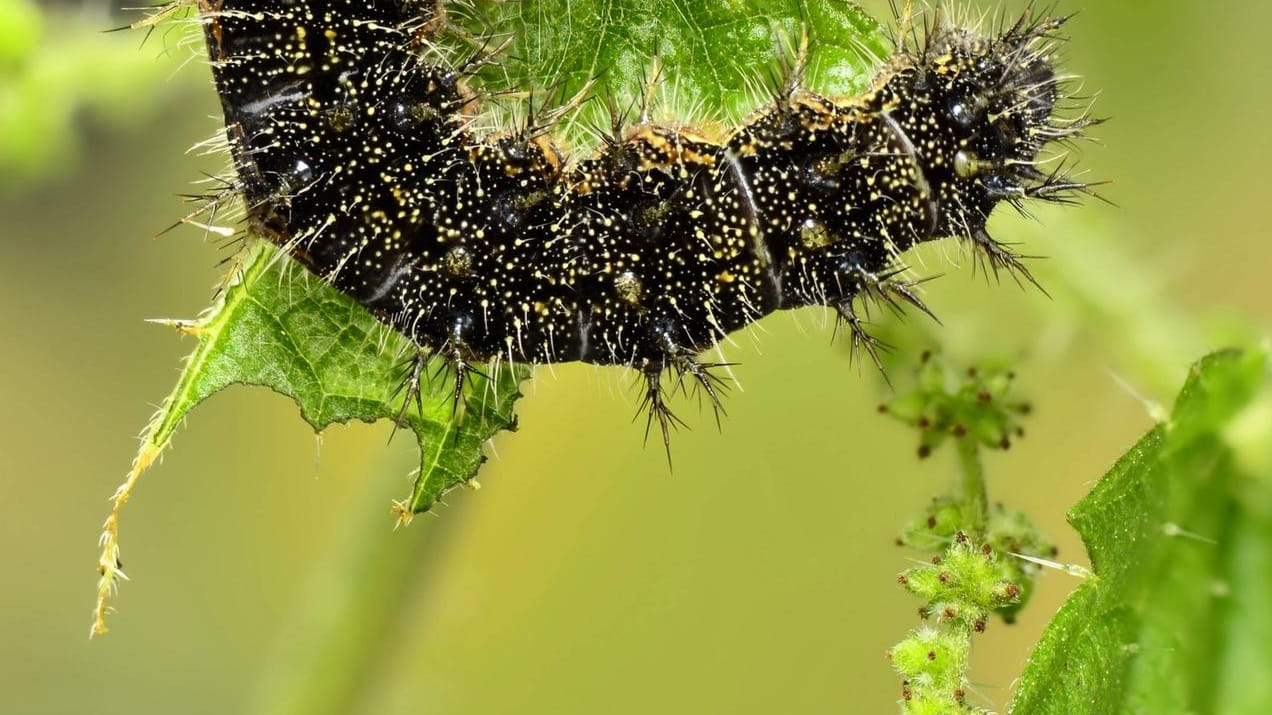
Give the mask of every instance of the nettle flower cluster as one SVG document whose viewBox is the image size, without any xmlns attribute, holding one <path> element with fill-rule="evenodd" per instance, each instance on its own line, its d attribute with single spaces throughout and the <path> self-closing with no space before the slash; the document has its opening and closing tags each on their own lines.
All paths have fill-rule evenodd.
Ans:
<svg viewBox="0 0 1272 715">
<path fill-rule="evenodd" d="M 886 654 L 903 679 L 901 695 L 904 711 L 916 715 L 949 715 L 988 712 L 970 701 L 969 658 L 973 635 L 984 631 L 995 614 L 1010 624 L 1029 599 L 1041 570 L 1038 560 L 1055 556 L 1055 547 L 1037 530 L 1024 513 L 999 504 L 989 507 L 980 462 L 980 449 L 1006 449 L 1024 432 L 1018 420 L 1029 411 L 1028 404 L 1012 397 L 1013 374 L 1005 370 L 952 370 L 945 362 L 925 352 L 917 370 L 914 388 L 899 394 L 880 410 L 920 430 L 919 456 L 928 457 L 939 445 L 954 442 L 960 457 L 961 477 L 959 494 L 934 498 L 922 515 L 906 526 L 896 543 L 922 551 L 927 560 L 897 576 L 898 583 L 925 602 L 918 611 L 924 623 Z"/>
</svg>

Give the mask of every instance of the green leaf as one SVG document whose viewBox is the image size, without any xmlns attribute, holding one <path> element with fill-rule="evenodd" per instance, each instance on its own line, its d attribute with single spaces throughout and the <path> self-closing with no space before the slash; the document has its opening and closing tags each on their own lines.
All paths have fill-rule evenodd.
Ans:
<svg viewBox="0 0 1272 715">
<path fill-rule="evenodd" d="M 576 0 L 524 0 L 520 2 L 478 2 L 466 10 L 453 10 L 453 20 L 466 28 L 470 36 L 494 36 L 509 43 L 482 76 L 490 92 L 549 89 L 555 102 L 565 102 L 593 82 L 593 96 L 614 98 L 630 123 L 640 120 L 642 111 L 661 121 L 670 116 L 733 125 L 769 99 L 798 56 L 806 33 L 808 49 L 803 85 L 830 96 L 853 96 L 866 88 L 877 65 L 889 56 L 891 46 L 878 23 L 858 6 L 846 0 L 729 0 L 717 3 L 692 0 L 607 0 L 589 3 Z M 563 128 L 573 138 L 577 127 L 610 128 L 604 101 L 584 103 Z M 649 107 L 640 106 L 648 84 L 660 90 Z"/>
<path fill-rule="evenodd" d="M 127 481 L 115 495 L 115 507 L 104 528 L 98 615 L 93 632 L 103 632 L 106 601 L 119 578 L 117 532 L 119 508 L 127 501 L 140 474 L 157 460 L 188 411 L 217 392 L 233 384 L 263 385 L 295 400 L 304 419 L 317 430 L 338 422 L 398 419 L 415 434 L 420 450 L 420 469 L 410 496 L 396 507 L 402 521 L 431 507 L 446 491 L 473 478 L 484 459 L 482 447 L 497 431 L 514 428 L 513 403 L 520 397 L 519 384 L 530 375 L 528 365 L 503 366 L 487 380 L 477 375 L 467 390 L 462 419 L 454 419 L 448 374 L 424 395 L 422 413 L 413 405 L 403 414 L 402 358 L 415 352 L 408 339 L 383 325 L 360 305 L 279 253 L 271 244 L 257 240 L 242 255 L 217 303 L 196 321 L 168 321 L 199 340 L 175 388 L 143 435 L 141 448 Z"/>
<path fill-rule="evenodd" d="M 1142 438 L 1071 512 L 1069 518 L 1086 543 L 1095 572 L 1069 598 L 1044 633 L 1021 680 L 1011 712 L 1026 715 L 1045 713 L 1257 713 L 1272 708 L 1272 609 L 1272 474 L 1266 449 L 1272 441 L 1272 388 L 1266 351 L 1214 353 L 1194 366 L 1169 419 Z"/>
</svg>

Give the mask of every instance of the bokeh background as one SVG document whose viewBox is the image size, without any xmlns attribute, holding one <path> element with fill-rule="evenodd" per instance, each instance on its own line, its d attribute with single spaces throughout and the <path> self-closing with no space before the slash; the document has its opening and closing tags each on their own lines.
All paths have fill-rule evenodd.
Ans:
<svg viewBox="0 0 1272 715">
<path fill-rule="evenodd" d="M 7 713 L 649 713 L 894 712 L 900 684 L 882 654 L 916 624 L 917 603 L 894 583 L 913 555 L 891 545 L 898 528 L 951 483 L 951 454 L 919 462 L 914 433 L 874 413 L 887 388 L 871 371 L 852 367 L 817 311 L 774 316 L 726 350 L 739 380 L 722 433 L 689 403 L 681 408 L 695 428 L 676 435 L 672 474 L 659 447 L 642 447 L 633 383 L 620 371 L 571 365 L 540 371 L 519 407 L 521 430 L 498 438 L 479 493 L 465 490 L 397 533 L 387 506 L 409 489 L 410 440 L 388 444 L 388 424 L 339 427 L 316 439 L 288 400 L 261 389 L 231 388 L 194 412 L 163 463 L 144 479 L 121 524 L 127 581 L 108 637 L 88 641 L 99 527 L 145 422 L 171 387 L 191 343 L 143 318 L 193 316 L 208 303 L 226 252 L 188 227 L 150 240 L 186 210 L 175 196 L 222 162 L 186 151 L 217 128 L 219 113 L 205 66 L 171 37 L 96 32 L 128 21 L 101 3 L 0 1 L 0 515 L 0 711 Z M 1272 318 L 1267 210 L 1272 6 L 1257 2 L 1068 2 L 1077 11 L 1065 57 L 1110 121 L 1080 153 L 1090 177 L 1115 180 L 1104 192 L 1115 204 L 995 218 L 996 233 L 1050 259 L 1032 263 L 1052 296 L 973 278 L 969 265 L 945 267 L 945 249 L 929 254 L 928 300 L 946 324 L 937 330 L 915 318 L 898 329 L 918 345 L 930 334 L 958 362 L 1010 358 L 1036 411 L 1016 449 L 987 459 L 993 499 L 1026 509 L 1061 546 L 1060 559 L 1084 563 L 1083 550 L 1063 514 L 1150 423 L 1143 400 L 1168 401 L 1188 362 L 1214 347 L 1260 334 Z M 974 647 L 977 696 L 1001 710 L 1036 637 L 1076 581 L 1052 571 L 1016 626 L 995 623 Z"/>
</svg>

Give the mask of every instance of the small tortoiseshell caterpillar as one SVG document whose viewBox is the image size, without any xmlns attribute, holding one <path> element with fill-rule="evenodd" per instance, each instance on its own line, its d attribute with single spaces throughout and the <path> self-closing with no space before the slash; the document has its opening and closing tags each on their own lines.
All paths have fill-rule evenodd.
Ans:
<svg viewBox="0 0 1272 715">
<path fill-rule="evenodd" d="M 850 330 L 855 349 L 876 350 L 853 305 L 858 298 L 926 309 L 903 274 L 899 256 L 916 244 L 948 236 L 968 240 L 988 266 L 1032 279 L 1017 257 L 985 232 L 986 219 L 999 202 L 1066 201 L 1088 185 L 1039 168 L 1045 145 L 1079 136 L 1092 120 L 1056 116 L 1065 84 L 1054 68 L 1055 30 L 1066 20 L 1028 13 L 988 35 L 940 21 L 899 46 L 865 94 L 850 98 L 825 97 L 799 86 L 798 74 L 742 124 L 719 137 L 677 126 L 616 121 L 610 138 L 588 158 L 569 157 L 542 127 L 489 136 L 473 128 L 479 98 L 465 80 L 498 53 L 449 66 L 429 50 L 446 25 L 445 3 L 434 0 L 197 0 L 251 232 L 267 238 L 420 346 L 407 383 L 409 405 L 427 356 L 439 355 L 454 372 L 457 404 L 468 372 L 490 360 L 541 363 L 575 361 L 632 367 L 644 376 L 644 407 L 664 436 L 676 421 L 665 402 L 667 383 L 697 385 L 718 409 L 720 380 L 698 354 L 772 311 L 815 305 L 832 307 Z"/>
</svg>

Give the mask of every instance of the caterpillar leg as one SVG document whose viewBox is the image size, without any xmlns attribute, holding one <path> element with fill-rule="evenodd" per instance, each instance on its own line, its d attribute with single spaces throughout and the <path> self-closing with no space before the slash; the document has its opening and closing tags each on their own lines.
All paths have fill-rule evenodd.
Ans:
<svg viewBox="0 0 1272 715">
<path fill-rule="evenodd" d="M 672 411 L 668 404 L 668 396 L 676 392 L 688 393 L 691 389 L 700 399 L 705 396 L 712 408 L 718 428 L 724 411 L 722 397 L 728 387 L 728 379 L 714 372 L 715 369 L 728 367 L 733 363 L 699 362 L 682 350 L 657 362 L 651 362 L 641 369 L 643 384 L 643 395 L 637 411 L 637 417 L 644 413 L 646 420 L 644 440 L 646 444 L 656 422 L 659 428 L 667 455 L 669 467 L 671 463 L 670 444 L 671 430 L 689 426 Z M 670 380 L 663 380 L 666 373 L 671 373 Z"/>
<path fill-rule="evenodd" d="M 851 360 L 859 363 L 863 350 L 871 360 L 885 380 L 891 384 L 879 355 L 880 351 L 887 351 L 891 348 L 888 344 L 869 334 L 865 327 L 865 323 L 857 313 L 853 303 L 854 299 L 849 297 L 834 305 L 837 312 L 836 333 L 841 325 L 847 328 L 850 340 L 850 352 Z"/>
<path fill-rule="evenodd" d="M 462 408 L 466 405 L 465 388 L 471 381 L 473 375 L 489 379 L 487 375 L 476 368 L 477 362 L 463 336 L 472 323 L 462 320 L 457 320 L 454 326 L 450 337 L 438 352 L 442 360 L 434 375 L 435 379 L 446 373 L 453 375 L 453 386 L 451 392 L 451 416 L 453 420 L 463 420 Z"/>
<path fill-rule="evenodd" d="M 398 385 L 391 398 L 396 399 L 399 395 L 403 395 L 403 402 L 390 438 L 396 435 L 398 429 L 407 424 L 406 420 L 407 414 L 414 403 L 418 414 L 423 415 L 421 380 L 425 375 L 425 368 L 432 356 L 432 352 L 421 349 L 417 349 L 402 362 L 400 373 L 401 377 Z"/>
<path fill-rule="evenodd" d="M 461 422 L 465 415 L 463 409 L 467 404 L 464 386 L 471 383 L 472 375 L 487 377 L 484 373 L 477 369 L 460 349 L 445 349 L 435 355 L 443 357 L 430 377 L 426 367 L 435 354 L 424 350 L 419 351 L 405 362 L 402 382 L 392 395 L 395 400 L 398 395 L 404 395 L 403 403 L 390 439 L 395 436 L 398 429 L 407 424 L 407 414 L 413 403 L 419 415 L 423 415 L 423 394 L 422 381 L 426 379 L 431 383 L 449 372 L 453 377 L 453 388 L 451 392 L 451 418 L 453 422 Z M 459 439 L 460 430 L 454 430 L 455 441 Z"/>
<path fill-rule="evenodd" d="M 705 395 L 713 411 L 718 429 L 721 425 L 721 417 L 725 412 L 721 397 L 729 388 L 728 379 L 712 371 L 713 369 L 730 367 L 735 363 L 700 362 L 688 356 L 678 356 L 671 361 L 672 368 L 676 373 L 676 389 L 686 392 L 686 382 L 700 400 Z"/>
<path fill-rule="evenodd" d="M 1014 252 L 1005 244 L 991 237 L 983 227 L 970 234 L 970 240 L 982 270 L 987 276 L 991 271 L 997 280 L 1000 276 L 1000 271 L 1005 270 L 1019 285 L 1022 278 L 1032 284 L 1046 295 L 1046 290 L 1042 287 L 1022 261 L 1024 259 L 1033 257 Z"/>
<path fill-rule="evenodd" d="M 488 379 L 487 375 L 475 367 L 478 363 L 464 338 L 470 321 L 457 320 L 449 337 L 437 351 L 420 348 L 403 362 L 401 382 L 393 394 L 394 400 L 399 394 L 404 396 L 402 407 L 397 420 L 399 426 L 405 424 L 406 412 L 414 405 L 419 414 L 423 416 L 423 381 L 427 380 L 430 384 L 448 373 L 453 377 L 453 386 L 450 392 L 452 420 L 463 419 L 462 408 L 466 405 L 465 388 L 474 375 Z M 427 366 L 434 357 L 441 358 L 430 376 Z"/>
<path fill-rule="evenodd" d="M 452 419 L 462 420 L 464 416 L 463 409 L 467 403 L 465 396 L 466 385 L 471 385 L 473 375 L 484 378 L 489 378 L 486 374 L 479 370 L 460 351 L 452 351 L 444 354 L 444 359 L 435 372 L 435 378 L 439 378 L 448 373 L 452 376 L 451 405 L 451 413 Z"/>
<path fill-rule="evenodd" d="M 915 289 L 921 283 L 929 279 L 911 280 L 901 278 L 907 269 L 903 266 L 895 266 L 880 272 L 870 271 L 856 256 L 851 256 L 841 264 L 841 277 L 852 288 L 847 295 L 834 304 L 837 314 L 838 322 L 846 326 L 850 335 L 852 357 L 859 360 L 863 349 L 887 381 L 888 377 L 878 354 L 891 348 L 886 343 L 870 335 L 865 328 L 865 322 L 854 307 L 854 302 L 858 299 L 865 315 L 869 319 L 871 304 L 882 304 L 898 315 L 903 314 L 906 307 L 915 308 L 940 324 L 939 320 L 919 297 Z"/>
</svg>

